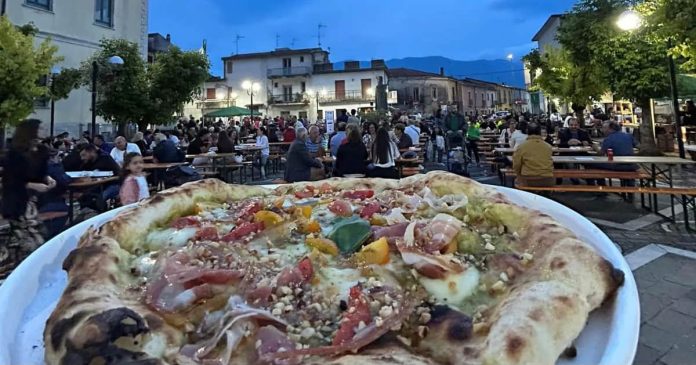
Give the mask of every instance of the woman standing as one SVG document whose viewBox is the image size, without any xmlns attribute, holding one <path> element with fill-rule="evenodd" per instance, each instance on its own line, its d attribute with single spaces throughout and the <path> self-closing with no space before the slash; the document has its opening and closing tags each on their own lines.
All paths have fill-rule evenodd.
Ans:
<svg viewBox="0 0 696 365">
<path fill-rule="evenodd" d="M 258 164 L 260 168 L 261 175 L 261 179 L 266 179 L 266 174 L 265 167 L 269 157 L 270 153 L 269 141 L 266 135 L 266 127 L 260 127 L 255 131 L 257 132 L 256 141 L 256 146 L 261 148 L 259 157 Z"/>
<path fill-rule="evenodd" d="M 56 187 L 56 182 L 47 174 L 49 154 L 47 148 L 38 144 L 38 132 L 41 121 L 34 119 L 30 119 L 22 122 L 16 129 L 11 146 L 5 158 L 4 167 L 2 199 L 2 215 L 10 222 L 10 246 L 19 247 L 22 255 L 27 255 L 44 243 L 43 237 L 40 232 L 40 223 L 37 219 L 37 194 L 46 192 Z M 7 258 L 7 253 L 0 252 L 0 265 L 3 265 Z"/>
<path fill-rule="evenodd" d="M 400 156 L 398 148 L 396 144 L 390 140 L 388 131 L 382 127 L 377 132 L 377 136 L 372 146 L 372 161 L 371 168 L 368 167 L 368 177 L 374 177 L 398 179 L 398 174 L 396 167 L 395 160 Z"/>
</svg>

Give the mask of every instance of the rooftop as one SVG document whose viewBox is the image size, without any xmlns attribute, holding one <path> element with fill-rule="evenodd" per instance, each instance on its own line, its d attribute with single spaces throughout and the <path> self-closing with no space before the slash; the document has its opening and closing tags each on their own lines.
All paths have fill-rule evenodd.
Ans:
<svg viewBox="0 0 696 365">
<path fill-rule="evenodd" d="M 390 77 L 394 78 L 403 77 L 431 77 L 446 78 L 450 78 L 436 73 L 426 72 L 418 70 L 405 68 L 390 68 L 389 73 Z"/>
<path fill-rule="evenodd" d="M 540 30 L 536 33 L 532 39 L 532 41 L 538 41 L 541 37 L 541 35 L 549 29 L 555 20 L 555 19 L 559 19 L 563 17 L 563 15 L 559 14 L 552 14 L 546 21 L 542 26 Z"/>
<path fill-rule="evenodd" d="M 272 51 L 240 54 L 223 57 L 223 61 L 226 60 L 252 59 L 253 58 L 264 58 L 285 56 L 306 54 L 320 52 L 328 54 L 328 51 L 324 50 L 321 48 L 316 47 L 314 48 L 297 49 L 283 48 L 279 48 Z"/>
</svg>

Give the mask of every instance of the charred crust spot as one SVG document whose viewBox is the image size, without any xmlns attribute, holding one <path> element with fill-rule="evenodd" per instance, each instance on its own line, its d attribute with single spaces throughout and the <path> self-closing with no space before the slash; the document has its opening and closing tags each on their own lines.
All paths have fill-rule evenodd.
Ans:
<svg viewBox="0 0 696 365">
<path fill-rule="evenodd" d="M 143 318 L 131 309 L 123 307 L 108 310 L 92 316 L 86 323 L 82 332 L 89 335 L 83 337 L 83 347 L 101 346 L 114 341 L 121 337 L 134 337 L 149 330 Z"/>
<path fill-rule="evenodd" d="M 448 338 L 454 340 L 458 340 L 462 341 L 470 338 L 472 333 L 472 323 L 471 318 L 464 315 L 456 320 L 452 320 L 449 326 L 448 331 Z"/>
<path fill-rule="evenodd" d="M 468 346 L 463 348 L 462 352 L 465 356 L 473 358 L 477 358 L 480 354 L 480 352 L 478 348 Z"/>
<path fill-rule="evenodd" d="M 162 195 L 164 194 L 157 194 L 150 198 L 149 203 L 157 203 L 161 202 L 165 200 L 165 197 Z"/>
<path fill-rule="evenodd" d="M 569 358 L 573 358 L 577 357 L 577 348 L 574 346 L 569 346 L 569 347 L 565 349 L 561 356 L 564 357 Z"/>
<path fill-rule="evenodd" d="M 164 321 L 159 317 L 153 314 L 145 314 L 145 319 L 149 327 L 153 330 L 158 330 L 163 327 L 164 323 Z"/>
<path fill-rule="evenodd" d="M 528 314 L 528 317 L 533 320 L 538 322 L 539 321 L 542 319 L 544 312 L 542 308 L 537 308 L 533 310 Z"/>
<path fill-rule="evenodd" d="M 102 252 L 105 245 L 92 245 L 78 248 L 70 252 L 64 261 L 62 267 L 64 271 L 68 272 L 72 269 L 74 265 L 83 262 L 87 258 L 92 257 Z"/>
<path fill-rule="evenodd" d="M 524 339 L 517 335 L 509 335 L 506 339 L 506 350 L 507 354 L 514 358 L 518 358 L 522 350 L 526 343 Z"/>
<path fill-rule="evenodd" d="M 108 278 L 108 280 L 112 283 L 116 283 L 117 281 L 117 280 L 114 274 L 113 273 L 109 273 Z"/>
<path fill-rule="evenodd" d="M 64 318 L 56 322 L 51 331 L 51 344 L 54 349 L 58 349 L 65 336 L 74 328 L 74 326 L 87 316 L 87 312 L 81 311 L 68 318 Z"/>
<path fill-rule="evenodd" d="M 553 258 L 550 264 L 550 268 L 553 270 L 559 270 L 564 268 L 567 264 L 566 260 L 563 258 L 558 256 Z"/>
<path fill-rule="evenodd" d="M 116 346 L 114 344 L 108 343 L 98 347 L 91 347 L 79 349 L 75 347 L 73 343 L 68 343 L 65 356 L 61 360 L 61 365 L 68 365 L 115 364 L 144 365 L 158 365 L 163 363 L 160 359 L 147 358 L 147 353 L 130 351 Z"/>
<path fill-rule="evenodd" d="M 431 310 L 431 319 L 429 323 L 429 328 L 441 326 L 445 326 L 448 339 L 455 341 L 461 341 L 469 339 L 472 334 L 473 325 L 470 317 L 445 305 L 434 305 Z"/>
<path fill-rule="evenodd" d="M 553 298 L 553 300 L 562 304 L 569 307 L 572 306 L 572 301 L 570 297 L 566 296 L 557 296 Z"/>
<path fill-rule="evenodd" d="M 613 280 L 617 287 L 623 286 L 623 285 L 625 281 L 625 275 L 623 271 L 617 268 L 613 267 L 612 266 L 611 273 L 611 277 Z"/>
</svg>

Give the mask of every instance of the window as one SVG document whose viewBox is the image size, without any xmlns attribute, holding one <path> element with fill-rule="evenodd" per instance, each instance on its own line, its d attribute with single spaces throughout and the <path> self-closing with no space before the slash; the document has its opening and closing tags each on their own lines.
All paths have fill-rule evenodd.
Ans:
<svg viewBox="0 0 696 365">
<path fill-rule="evenodd" d="M 44 108 L 48 106 L 49 100 L 47 96 L 41 96 L 34 99 L 34 106 L 38 108 Z M 48 76 L 46 75 L 42 75 L 37 82 L 37 85 L 45 87 L 46 86 L 48 86 Z"/>
<path fill-rule="evenodd" d="M 227 74 L 231 74 L 233 71 L 233 62 L 230 60 L 229 60 L 225 62 L 225 73 Z"/>
<path fill-rule="evenodd" d="M 303 80 L 301 83 L 301 91 L 303 94 L 306 90 L 306 84 Z"/>
<path fill-rule="evenodd" d="M 304 61 L 304 56 L 300 56 L 300 63 L 303 63 Z"/>
<path fill-rule="evenodd" d="M 415 101 L 419 101 L 420 99 L 420 89 L 418 88 L 414 88 L 413 91 L 413 98 Z"/>
<path fill-rule="evenodd" d="M 280 85 L 276 82 L 275 84 L 274 82 L 274 88 L 278 88 L 279 86 Z"/>
<path fill-rule="evenodd" d="M 216 99 L 216 89 L 214 88 L 207 88 L 206 91 L 206 99 Z"/>
<path fill-rule="evenodd" d="M 282 58 L 283 68 L 291 68 L 292 66 L 291 58 Z"/>
<path fill-rule="evenodd" d="M 308 115 L 307 111 L 300 111 L 298 114 L 299 118 L 304 119 L 308 119 Z"/>
<path fill-rule="evenodd" d="M 454 87 L 452 87 L 452 99 L 455 99 L 456 97 L 456 91 Z"/>
<path fill-rule="evenodd" d="M 433 99 L 437 99 L 438 97 L 437 89 L 436 87 L 432 87 L 432 97 Z"/>
<path fill-rule="evenodd" d="M 473 107 L 473 102 L 471 94 L 471 92 L 468 92 L 468 102 L 469 100 L 468 105 L 469 107 Z"/>
<path fill-rule="evenodd" d="M 106 25 L 110 27 L 113 26 L 113 0 L 95 0 L 95 21 L 99 24 Z"/>
<path fill-rule="evenodd" d="M 284 85 L 283 88 L 283 101 L 286 102 L 291 102 L 292 100 L 293 95 L 292 94 L 292 85 Z"/>
<path fill-rule="evenodd" d="M 321 110 L 317 110 L 317 118 L 318 120 L 322 120 L 324 118 L 323 111 L 323 110 L 319 109 Z"/>
<path fill-rule="evenodd" d="M 26 4 L 35 7 L 40 8 L 46 10 L 52 10 L 52 0 L 26 0 Z"/>
<path fill-rule="evenodd" d="M 481 106 L 484 107 L 485 107 L 485 95 L 483 92 L 481 95 Z"/>
</svg>

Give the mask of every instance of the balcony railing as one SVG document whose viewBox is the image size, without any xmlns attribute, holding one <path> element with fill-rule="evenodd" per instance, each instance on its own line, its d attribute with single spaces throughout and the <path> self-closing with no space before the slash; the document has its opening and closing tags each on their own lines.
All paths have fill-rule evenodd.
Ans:
<svg viewBox="0 0 696 365">
<path fill-rule="evenodd" d="M 303 93 L 296 93 L 292 94 L 274 94 L 276 95 L 270 94 L 268 96 L 269 104 L 296 104 L 309 103 L 309 98 Z"/>
<path fill-rule="evenodd" d="M 360 90 L 347 90 L 343 92 L 329 92 L 323 95 L 320 95 L 319 98 L 320 102 L 331 102 L 354 101 L 374 101 L 375 99 L 374 94 L 367 92 L 363 92 Z"/>
<path fill-rule="evenodd" d="M 300 66 L 296 67 L 290 67 L 267 69 L 267 77 L 271 78 L 274 77 L 280 77 L 309 75 L 311 72 L 311 68 L 306 66 Z"/>
</svg>

